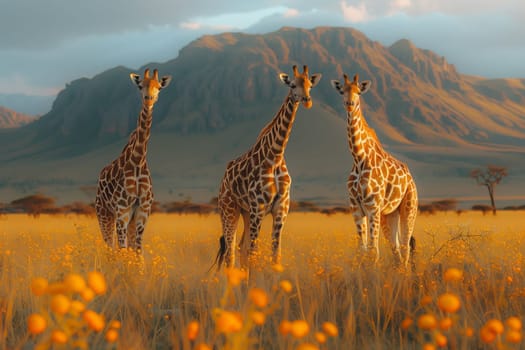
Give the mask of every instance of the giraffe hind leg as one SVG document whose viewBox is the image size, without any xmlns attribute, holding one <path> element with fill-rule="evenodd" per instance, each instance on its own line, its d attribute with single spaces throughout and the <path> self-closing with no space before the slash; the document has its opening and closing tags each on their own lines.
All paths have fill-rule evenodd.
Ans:
<svg viewBox="0 0 525 350">
<path fill-rule="evenodd" d="M 136 249 L 137 225 L 138 215 L 138 213 L 139 207 L 137 201 L 132 207 L 130 213 L 130 219 L 127 228 L 127 237 L 128 247 L 132 249 Z"/>
<path fill-rule="evenodd" d="M 381 220 L 381 231 L 387 238 L 390 242 L 396 265 L 401 264 L 401 257 L 399 237 L 400 229 L 400 216 L 399 209 L 387 215 L 382 215 Z"/>
<path fill-rule="evenodd" d="M 224 261 L 226 267 L 232 267 L 235 259 L 235 245 L 237 224 L 240 216 L 240 210 L 229 193 L 220 194 L 219 203 L 220 214 L 222 225 L 222 236 L 220 240 L 220 247 L 215 262 L 219 271 Z"/>
<path fill-rule="evenodd" d="M 134 213 L 132 221 L 134 227 L 129 227 L 128 230 L 133 229 L 132 232 L 133 236 L 128 233 L 128 237 L 132 240 L 130 241 L 131 247 L 137 251 L 138 253 L 142 252 L 142 239 L 143 235 L 151 210 L 151 203 L 145 203 L 145 204 L 137 208 Z"/>
<path fill-rule="evenodd" d="M 413 235 L 418 208 L 418 203 L 417 192 L 414 182 L 409 187 L 400 205 L 400 224 L 401 228 L 400 233 L 400 244 L 402 261 L 405 266 L 409 264 L 410 255 L 414 253 L 416 244 Z"/>
</svg>

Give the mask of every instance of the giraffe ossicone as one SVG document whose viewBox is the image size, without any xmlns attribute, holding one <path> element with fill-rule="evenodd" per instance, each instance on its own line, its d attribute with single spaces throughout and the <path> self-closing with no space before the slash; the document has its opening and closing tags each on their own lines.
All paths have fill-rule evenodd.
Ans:
<svg viewBox="0 0 525 350">
<path fill-rule="evenodd" d="M 138 251 L 142 251 L 142 237 L 150 213 L 153 200 L 152 183 L 146 157 L 147 153 L 147 147 L 150 136 L 153 108 L 157 100 L 160 90 L 168 86 L 171 80 L 171 76 L 165 76 L 159 79 L 157 68 L 153 72 L 153 76 L 150 76 L 150 70 L 146 69 L 142 78 L 138 74 L 131 73 L 130 78 L 136 85 L 141 93 L 142 101 L 142 106 L 136 129 L 130 134 L 128 142 L 118 158 L 102 169 L 98 181 L 98 186 L 95 204 L 96 213 L 103 238 L 106 244 L 111 247 L 115 248 L 115 230 L 119 249 L 129 247 Z"/>
<path fill-rule="evenodd" d="M 415 241 L 413 233 L 418 207 L 418 201 L 416 185 L 407 165 L 385 151 L 375 132 L 369 127 L 362 113 L 360 102 L 360 96 L 368 91 L 371 85 L 370 80 L 360 82 L 357 73 L 351 81 L 345 73 L 343 83 L 332 79 L 331 84 L 343 97 L 343 102 L 347 115 L 347 127 L 349 147 L 353 158 L 353 166 L 349 176 L 347 184 L 351 211 L 356 224 L 362 250 L 367 251 L 372 250 L 375 254 L 375 260 L 379 259 L 379 233 L 383 232 L 390 241 L 394 255 L 397 261 L 406 266 L 409 262 L 410 254 L 415 247 Z"/>
<path fill-rule="evenodd" d="M 289 209 L 291 179 L 287 169 L 284 154 L 298 107 L 302 103 L 305 108 L 311 108 L 312 102 L 310 95 L 310 89 L 317 85 L 321 78 L 321 74 L 309 75 L 307 66 L 303 66 L 303 73 L 299 72 L 297 66 L 293 66 L 293 77 L 283 73 L 279 74 L 280 81 L 289 87 L 289 92 L 276 115 L 261 131 L 254 145 L 245 153 L 228 164 L 220 186 L 218 201 L 218 207 L 222 225 L 222 235 L 220 239 L 220 246 L 215 263 L 219 270 L 223 262 L 229 267 L 233 266 L 235 259 L 236 233 L 239 216 L 243 217 L 244 229 L 240 244 L 241 255 L 240 260 L 241 268 L 247 268 L 257 250 L 257 242 L 262 220 L 267 214 L 271 214 L 273 218 L 272 233 L 272 262 L 276 264 L 280 262 L 281 254 L 281 235 Z"/>
</svg>

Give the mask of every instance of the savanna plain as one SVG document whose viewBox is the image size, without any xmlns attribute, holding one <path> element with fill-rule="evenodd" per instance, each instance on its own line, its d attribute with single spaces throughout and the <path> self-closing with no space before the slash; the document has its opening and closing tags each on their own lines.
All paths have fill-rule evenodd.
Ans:
<svg viewBox="0 0 525 350">
<path fill-rule="evenodd" d="M 394 267 L 390 245 L 383 237 L 380 244 L 381 258 L 375 266 L 358 253 L 356 230 L 349 214 L 290 213 L 285 227 L 282 243 L 282 266 L 269 264 L 271 219 L 266 220 L 261 231 L 258 263 L 249 276 L 237 269 L 208 272 L 217 252 L 221 220 L 215 215 L 195 215 L 152 214 L 146 230 L 143 258 L 130 251 L 110 251 L 102 240 L 95 217 L 60 215 L 34 217 L 18 214 L 0 216 L 0 348 L 9 349 L 303 349 L 523 349 L 522 320 L 525 315 L 525 212 L 501 211 L 495 216 L 476 212 L 425 214 L 418 216 L 415 234 L 417 245 L 413 266 L 406 269 Z"/>
</svg>

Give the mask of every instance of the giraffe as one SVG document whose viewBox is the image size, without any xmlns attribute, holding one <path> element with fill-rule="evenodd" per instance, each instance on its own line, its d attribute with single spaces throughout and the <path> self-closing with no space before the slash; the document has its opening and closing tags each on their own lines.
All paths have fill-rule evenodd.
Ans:
<svg viewBox="0 0 525 350">
<path fill-rule="evenodd" d="M 147 164 L 147 146 L 150 135 L 153 107 L 158 98 L 159 91 L 168 86 L 171 80 L 171 76 L 164 76 L 159 80 L 157 68 L 153 73 L 153 77 L 150 77 L 150 71 L 146 68 L 143 79 L 137 74 L 131 73 L 130 78 L 136 84 L 142 95 L 142 108 L 138 120 L 138 124 L 135 130 L 130 134 L 128 142 L 118 158 L 102 169 L 98 181 L 98 189 L 95 204 L 96 212 L 103 238 L 108 246 L 114 247 L 114 239 L 115 225 L 118 242 L 118 247 L 123 248 L 130 247 L 140 253 L 142 249 L 142 237 L 151 208 L 153 197 L 150 171 Z"/>
<path fill-rule="evenodd" d="M 280 81 L 289 87 L 289 92 L 276 115 L 261 131 L 254 145 L 245 153 L 236 159 L 228 163 L 220 188 L 218 200 L 218 207 L 222 224 L 222 235 L 220 239 L 220 247 L 215 262 L 220 270 L 223 261 L 228 268 L 233 266 L 235 258 L 235 251 L 236 232 L 239 216 L 243 217 L 244 229 L 240 244 L 241 252 L 240 262 L 242 268 L 247 268 L 250 261 L 257 249 L 257 239 L 263 217 L 271 212 L 273 218 L 272 241 L 272 263 L 279 264 L 281 256 L 280 240 L 283 227 L 289 210 L 291 178 L 287 170 L 284 154 L 298 108 L 301 102 L 306 109 L 312 108 L 312 101 L 310 95 L 310 89 L 318 84 L 321 78 L 321 74 L 314 74 L 309 78 L 308 67 L 304 66 L 302 74 L 294 64 L 293 69 L 293 78 L 283 73 L 279 74 Z"/>
<path fill-rule="evenodd" d="M 368 125 L 362 113 L 360 102 L 360 95 L 366 93 L 371 85 L 371 81 L 359 81 L 359 76 L 355 75 L 352 82 L 345 73 L 343 85 L 337 80 L 332 80 L 331 84 L 343 97 L 344 106 L 347 112 L 347 127 L 349 146 L 353 159 L 353 166 L 348 179 L 347 185 L 350 201 L 350 207 L 360 238 L 360 246 L 363 251 L 371 250 L 375 255 L 375 262 L 379 259 L 378 237 L 380 229 L 390 241 L 396 262 L 408 266 L 410 252 L 415 249 L 415 240 L 412 236 L 418 208 L 418 201 L 416 185 L 407 165 L 397 159 L 385 151 L 376 134 Z"/>
</svg>

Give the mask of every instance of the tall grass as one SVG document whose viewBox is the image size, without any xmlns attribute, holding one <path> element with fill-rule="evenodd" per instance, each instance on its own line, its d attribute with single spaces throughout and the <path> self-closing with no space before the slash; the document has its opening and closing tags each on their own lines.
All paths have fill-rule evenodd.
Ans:
<svg viewBox="0 0 525 350">
<path fill-rule="evenodd" d="M 0 216 L 0 349 L 31 348 L 40 338 L 27 333 L 27 317 L 42 308 L 42 302 L 30 292 L 31 281 L 38 276 L 56 282 L 71 273 L 85 274 L 91 271 L 102 271 L 108 284 L 108 291 L 94 301 L 92 306 L 107 318 L 121 321 L 120 338 L 116 344 L 107 343 L 102 332 L 90 335 L 90 348 L 155 349 L 194 349 L 200 344 L 218 348 L 234 348 L 228 334 L 218 325 L 221 312 L 230 311 L 241 320 L 249 349 L 294 349 L 307 344 L 322 349 L 420 349 L 424 346 L 437 345 L 438 334 L 445 335 L 449 349 L 472 349 L 485 347 L 480 331 L 490 319 L 504 320 L 512 316 L 524 317 L 525 310 L 525 277 L 522 269 L 525 251 L 525 220 L 521 212 L 501 212 L 495 217 L 472 213 L 419 216 L 416 229 L 417 247 L 414 272 L 395 269 L 387 240 L 381 240 L 381 259 L 376 267 L 357 255 L 357 240 L 354 226 L 350 215 L 291 214 L 286 224 L 283 240 L 283 272 L 268 264 L 270 220 L 264 222 L 260 237 L 260 266 L 251 273 L 250 282 L 232 286 L 224 274 L 207 273 L 217 250 L 221 224 L 217 216 L 177 215 L 156 214 L 151 217 L 146 231 L 143 261 L 131 252 L 111 252 L 105 247 L 98 230 L 96 219 L 76 216 L 44 216 L 33 218 L 23 215 Z M 438 306 L 438 297 L 446 292 L 457 295 L 462 307 L 451 315 Z M 454 324 L 446 329 L 419 327 L 418 322 L 422 314 L 432 314 L 439 321 L 449 317 Z M 269 298 L 269 305 L 259 310 L 250 303 L 249 289 L 260 288 Z M 285 326 L 302 319 L 308 326 L 307 334 L 299 336 Z M 443 273 L 452 266 L 463 272 L 461 280 L 451 282 L 443 279 Z M 493 341 L 517 349 L 524 344 L 507 341 L 505 333 Z M 329 332 L 323 329 L 325 321 L 337 325 L 337 335 L 325 337 Z M 264 322 L 259 324 L 250 321 L 257 310 L 265 315 Z M 198 320 L 198 332 L 189 337 L 188 326 Z M 283 291 L 281 281 L 289 281 L 292 286 L 290 293 Z"/>
</svg>

